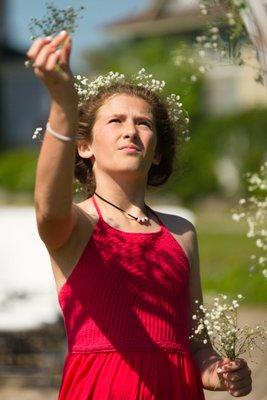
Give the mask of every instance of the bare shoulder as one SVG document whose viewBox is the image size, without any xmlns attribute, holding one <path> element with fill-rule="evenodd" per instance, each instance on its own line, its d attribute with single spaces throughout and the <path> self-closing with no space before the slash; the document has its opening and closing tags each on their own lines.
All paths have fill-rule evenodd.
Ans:
<svg viewBox="0 0 267 400">
<path fill-rule="evenodd" d="M 197 236 L 195 227 L 193 223 L 187 219 L 181 216 L 163 212 L 155 211 L 158 216 L 183 249 L 187 256 L 189 260 L 191 266 L 192 266 L 196 250 Z"/>
<path fill-rule="evenodd" d="M 92 202 L 88 199 L 78 203 L 72 203 L 81 211 L 81 215 L 82 215 L 87 219 L 95 220 L 97 218 L 97 214 L 95 208 L 94 206 L 93 208 Z"/>
</svg>

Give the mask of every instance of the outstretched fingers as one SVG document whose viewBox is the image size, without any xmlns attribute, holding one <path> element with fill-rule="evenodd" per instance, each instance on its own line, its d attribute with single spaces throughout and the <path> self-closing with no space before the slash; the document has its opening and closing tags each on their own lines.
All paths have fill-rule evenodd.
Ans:
<svg viewBox="0 0 267 400">
<path fill-rule="evenodd" d="M 61 54 L 60 48 L 53 53 L 48 56 L 46 64 L 46 70 L 47 72 L 51 72 L 54 71 L 56 65 L 57 65 L 60 58 L 60 52 Z"/>
<path fill-rule="evenodd" d="M 69 68 L 69 61 L 72 45 L 71 37 L 69 35 L 65 40 L 63 44 L 62 49 L 60 54 L 59 63 L 60 67 L 66 70 Z"/>
<path fill-rule="evenodd" d="M 33 43 L 31 47 L 27 53 L 27 56 L 31 59 L 33 63 L 33 67 L 38 69 L 34 72 L 41 72 L 37 70 L 39 69 L 44 72 L 47 66 L 47 62 L 51 54 L 56 54 L 56 56 L 52 57 L 52 60 L 56 59 L 59 60 L 59 64 L 67 68 L 69 63 L 69 57 L 71 49 L 71 42 L 69 37 L 66 31 L 62 31 L 61 33 L 54 38 L 49 37 L 45 38 L 39 38 Z M 49 70 L 51 65 L 51 62 L 49 62 Z M 60 55 L 60 57 L 57 56 Z"/>
<path fill-rule="evenodd" d="M 34 60 L 35 59 L 37 55 L 43 47 L 44 46 L 52 41 L 54 39 L 51 37 L 47 37 L 45 38 L 39 38 L 35 40 L 26 54 L 28 55 L 26 56 L 32 60 Z"/>
</svg>

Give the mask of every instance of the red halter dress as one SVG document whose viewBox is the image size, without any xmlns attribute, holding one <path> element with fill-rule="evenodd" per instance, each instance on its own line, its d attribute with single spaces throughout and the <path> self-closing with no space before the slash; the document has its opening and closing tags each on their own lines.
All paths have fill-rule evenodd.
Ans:
<svg viewBox="0 0 267 400">
<path fill-rule="evenodd" d="M 125 232 L 111 226 L 104 220 L 94 197 L 93 201 L 99 217 L 92 234 L 77 264 L 59 292 L 58 299 L 63 315 L 68 344 L 58 400 L 203 400 L 204 396 L 199 372 L 189 349 L 188 311 L 189 307 L 189 282 L 190 266 L 186 254 L 165 225 L 159 220 L 160 228 L 157 232 L 139 233 Z"/>
</svg>

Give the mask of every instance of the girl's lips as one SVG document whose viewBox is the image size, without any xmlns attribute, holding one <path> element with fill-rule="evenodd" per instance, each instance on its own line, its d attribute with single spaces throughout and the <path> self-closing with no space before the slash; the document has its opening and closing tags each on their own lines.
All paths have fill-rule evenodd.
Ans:
<svg viewBox="0 0 267 400">
<path fill-rule="evenodd" d="M 131 152 L 129 153 L 138 152 L 141 151 L 137 149 L 132 147 L 125 147 L 120 150 L 122 150 L 126 152 Z"/>
</svg>

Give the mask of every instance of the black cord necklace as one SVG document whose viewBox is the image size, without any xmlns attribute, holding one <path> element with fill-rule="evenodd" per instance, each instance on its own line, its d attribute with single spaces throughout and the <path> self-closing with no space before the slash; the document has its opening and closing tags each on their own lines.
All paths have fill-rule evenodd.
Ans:
<svg viewBox="0 0 267 400">
<path fill-rule="evenodd" d="M 149 217 L 148 219 L 147 215 L 144 217 L 137 217 L 130 214 L 124 210 L 110 202 L 99 195 L 95 192 L 94 194 L 101 199 L 107 203 L 118 209 L 123 212 L 127 214 L 131 217 L 135 219 L 136 221 L 140 223 L 143 222 L 147 222 L 149 221 Z M 147 205 L 145 204 L 146 209 L 147 209 Z"/>
</svg>

